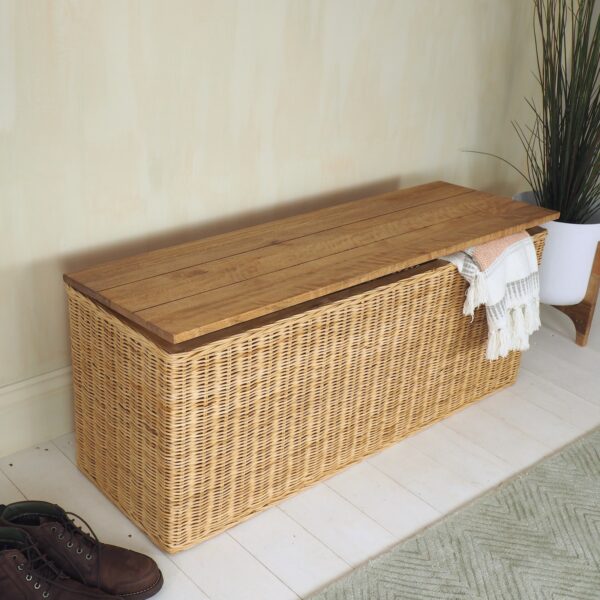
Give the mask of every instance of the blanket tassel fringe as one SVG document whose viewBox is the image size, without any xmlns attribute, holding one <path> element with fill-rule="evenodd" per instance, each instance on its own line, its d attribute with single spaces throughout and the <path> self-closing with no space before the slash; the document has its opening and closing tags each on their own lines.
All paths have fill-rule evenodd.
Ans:
<svg viewBox="0 0 600 600">
<path fill-rule="evenodd" d="M 484 272 L 479 272 L 471 282 L 466 293 L 466 299 L 463 308 L 463 315 L 473 317 L 476 308 L 487 302 L 486 283 Z"/>
<path fill-rule="evenodd" d="M 529 349 L 529 336 L 540 327 L 539 310 L 539 300 L 535 299 L 526 304 L 516 307 L 510 309 L 507 316 L 508 322 L 508 327 L 503 329 L 496 329 L 489 332 L 486 358 L 493 361 L 499 357 L 506 357 L 511 350 L 523 351 Z"/>
</svg>

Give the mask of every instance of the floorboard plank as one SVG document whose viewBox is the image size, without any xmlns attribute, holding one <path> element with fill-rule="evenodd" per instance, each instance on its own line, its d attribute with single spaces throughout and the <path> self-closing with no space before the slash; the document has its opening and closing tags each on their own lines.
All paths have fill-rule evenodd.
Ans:
<svg viewBox="0 0 600 600">
<path fill-rule="evenodd" d="M 227 533 L 224 533 L 203 543 L 196 547 L 178 554 L 174 556 L 174 562 L 208 593 L 212 600 L 294 600 L 299 597 L 276 577 L 262 564 Z"/>
<path fill-rule="evenodd" d="M 450 512 L 481 493 L 485 489 L 482 484 L 474 483 L 463 477 L 451 471 L 426 455 L 413 448 L 408 444 L 400 443 L 369 459 L 370 463 L 403 486 L 411 492 L 442 513 Z"/>
<path fill-rule="evenodd" d="M 551 353 L 554 357 L 565 361 L 578 367 L 592 372 L 596 372 L 600 363 L 600 353 L 594 347 L 581 347 L 575 344 L 573 340 L 554 330 L 544 327 L 535 333 L 532 339 L 532 347 L 535 349 L 539 348 L 546 353 Z"/>
<path fill-rule="evenodd" d="M 278 508 L 272 508 L 241 524 L 230 530 L 231 536 L 256 557 L 271 571 L 298 595 L 304 597 L 321 588 L 332 579 L 336 578 L 349 571 L 351 567 L 299 524 Z"/>
<path fill-rule="evenodd" d="M 326 481 L 327 485 L 391 533 L 398 539 L 403 539 L 438 519 L 441 513 L 399 484 L 391 478 L 367 462 L 362 462 L 348 469 Z"/>
<path fill-rule="evenodd" d="M 57 438 L 53 440 L 54 445 L 76 466 L 76 445 L 75 434 L 71 432 Z"/>
<path fill-rule="evenodd" d="M 577 428 L 584 433 L 600 425 L 600 405 L 584 399 L 544 379 L 527 369 L 521 369 L 517 383 L 511 388 L 511 392 L 519 397 L 530 401 Z"/>
<path fill-rule="evenodd" d="M 486 489 L 500 482 L 512 473 L 511 465 L 487 451 L 457 432 L 445 426 L 443 421 L 423 431 L 418 435 L 409 437 L 405 443 L 428 457 L 445 468 L 473 483 Z"/>
<path fill-rule="evenodd" d="M 499 458 L 510 464 L 515 472 L 523 469 L 542 459 L 549 452 L 547 447 L 528 436 L 509 424 L 475 405 L 448 417 L 443 423 L 447 426 Z"/>
<path fill-rule="evenodd" d="M 479 405 L 481 409 L 505 421 L 533 439 L 542 444 L 551 450 L 568 443 L 579 437 L 584 431 L 563 420 L 532 402 L 507 390 L 501 392 L 483 400 Z"/>
<path fill-rule="evenodd" d="M 328 487 L 323 484 L 319 484 L 281 503 L 280 508 L 348 563 L 355 566 L 378 554 L 393 544 L 396 538 L 373 520 Z"/>
<path fill-rule="evenodd" d="M 0 473 L 0 503 L 6 504 L 27 499 L 2 470 Z"/>
<path fill-rule="evenodd" d="M 522 360 L 522 367 L 532 372 L 545 380 L 600 406 L 600 370 L 597 366 L 600 362 L 596 363 L 596 368 L 586 368 L 576 362 L 559 357 L 556 353 L 556 342 L 549 346 L 536 343 L 530 352 L 524 353 Z M 565 342 L 574 348 L 578 348 L 573 341 Z"/>
<path fill-rule="evenodd" d="M 540 310 L 543 327 L 559 335 L 567 341 L 574 344 L 575 338 L 575 329 L 573 323 L 569 317 L 565 314 L 553 307 L 548 305 L 541 305 Z M 600 311 L 597 307 L 595 317 L 594 317 L 588 341 L 586 348 L 600 353 Z"/>
</svg>

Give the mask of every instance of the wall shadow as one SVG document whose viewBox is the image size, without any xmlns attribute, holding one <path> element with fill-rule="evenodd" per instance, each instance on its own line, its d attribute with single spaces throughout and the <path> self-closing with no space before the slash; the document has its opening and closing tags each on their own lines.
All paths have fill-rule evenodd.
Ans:
<svg viewBox="0 0 600 600">
<path fill-rule="evenodd" d="M 393 177 L 316 195 L 289 200 L 284 203 L 269 208 L 245 212 L 235 216 L 192 224 L 181 227 L 149 233 L 143 236 L 104 246 L 99 246 L 60 256 L 58 262 L 59 269 L 64 273 L 72 272 L 116 259 L 195 240 L 206 237 L 303 213 L 370 196 L 387 193 L 398 189 L 400 185 L 400 177 Z M 56 269 L 56 261 L 53 268 Z"/>
</svg>

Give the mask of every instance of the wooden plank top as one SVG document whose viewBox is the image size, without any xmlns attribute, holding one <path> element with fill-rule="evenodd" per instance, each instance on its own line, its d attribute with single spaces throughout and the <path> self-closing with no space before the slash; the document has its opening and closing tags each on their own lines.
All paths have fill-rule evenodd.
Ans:
<svg viewBox="0 0 600 600">
<path fill-rule="evenodd" d="M 171 344 L 177 344 L 390 274 L 468 247 L 520 231 L 559 218 L 557 212 L 443 182 L 428 184 L 318 210 L 204 239 L 121 259 L 64 276 L 65 282 Z"/>
</svg>

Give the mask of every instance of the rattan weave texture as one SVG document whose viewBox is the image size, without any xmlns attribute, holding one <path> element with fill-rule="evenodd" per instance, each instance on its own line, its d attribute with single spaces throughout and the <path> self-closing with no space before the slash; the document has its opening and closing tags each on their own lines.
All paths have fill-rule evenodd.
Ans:
<svg viewBox="0 0 600 600">
<path fill-rule="evenodd" d="M 70 315 L 78 463 L 83 472 L 162 548 L 172 553 L 188 548 L 316 482 L 514 381 L 521 360 L 518 352 L 494 362 L 485 361 L 486 329 L 484 310 L 479 310 L 473 323 L 461 315 L 466 286 L 452 265 L 438 263 L 434 268 L 181 353 L 169 353 L 92 300 L 67 286 Z M 534 235 L 540 253 L 545 232 Z"/>
</svg>

